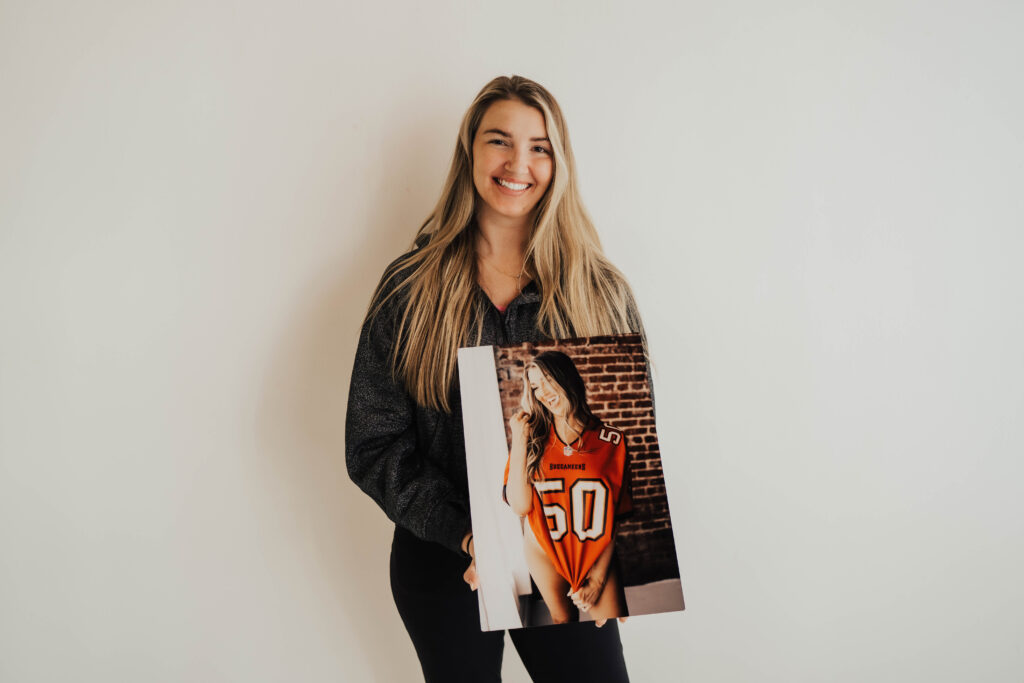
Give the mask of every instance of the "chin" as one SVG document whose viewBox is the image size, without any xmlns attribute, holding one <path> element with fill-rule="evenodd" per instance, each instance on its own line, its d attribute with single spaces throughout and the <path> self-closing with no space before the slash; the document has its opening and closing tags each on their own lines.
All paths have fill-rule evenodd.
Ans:
<svg viewBox="0 0 1024 683">
<path fill-rule="evenodd" d="M 514 206 L 510 207 L 503 207 L 500 209 L 495 209 L 495 212 L 507 218 L 522 218 L 529 215 L 533 208 L 532 206 Z"/>
</svg>

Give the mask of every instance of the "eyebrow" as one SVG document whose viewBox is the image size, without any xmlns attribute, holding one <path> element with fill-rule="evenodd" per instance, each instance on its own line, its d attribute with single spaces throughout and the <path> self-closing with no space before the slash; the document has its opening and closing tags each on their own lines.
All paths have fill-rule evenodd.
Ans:
<svg viewBox="0 0 1024 683">
<path fill-rule="evenodd" d="M 492 128 L 483 132 L 483 134 L 494 133 L 498 134 L 507 138 L 513 138 L 510 134 L 502 130 L 494 128 Z M 550 142 L 549 138 L 545 137 L 534 137 L 529 139 L 532 141 L 541 141 Z"/>
</svg>

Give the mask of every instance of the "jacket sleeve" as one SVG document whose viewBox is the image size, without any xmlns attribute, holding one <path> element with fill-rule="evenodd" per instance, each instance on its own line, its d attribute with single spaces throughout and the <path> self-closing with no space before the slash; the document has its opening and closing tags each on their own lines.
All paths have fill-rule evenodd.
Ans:
<svg viewBox="0 0 1024 683">
<path fill-rule="evenodd" d="M 466 504 L 445 472 L 426 457 L 417 437 L 417 406 L 401 381 L 391 374 L 390 357 L 394 342 L 398 306 L 389 304 L 373 318 L 364 323 L 360 333 L 349 392 L 345 434 L 346 465 L 351 479 L 382 508 L 391 520 L 409 530 L 419 538 L 439 543 L 462 555 L 461 541 L 470 528 L 469 512 Z"/>
<path fill-rule="evenodd" d="M 640 334 L 643 340 L 644 353 L 646 357 L 646 373 L 648 385 L 650 391 L 652 406 L 652 415 L 656 419 L 656 404 L 654 391 L 652 371 L 646 334 L 639 312 L 636 302 L 631 290 L 627 288 L 627 316 L 630 329 L 634 332 Z"/>
</svg>

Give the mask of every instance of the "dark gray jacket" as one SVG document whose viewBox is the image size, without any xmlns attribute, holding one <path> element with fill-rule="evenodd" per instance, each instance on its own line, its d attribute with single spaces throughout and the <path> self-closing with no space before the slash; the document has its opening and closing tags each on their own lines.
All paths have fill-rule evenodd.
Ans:
<svg viewBox="0 0 1024 683">
<path fill-rule="evenodd" d="M 417 405 L 400 381 L 391 376 L 389 361 L 405 299 L 397 295 L 361 330 L 350 387 L 346 425 L 346 460 L 349 473 L 354 482 L 377 502 L 389 518 L 422 539 L 437 542 L 458 553 L 465 534 L 470 530 L 469 500 L 461 406 L 457 376 L 450 394 L 451 414 Z M 501 314 L 478 286 L 477 295 L 484 312 L 481 345 L 501 345 L 543 341 L 548 337 L 536 328 L 541 296 L 536 284 L 531 281 Z M 632 329 L 639 332 L 642 328 L 634 303 L 630 301 Z M 374 300 L 392 291 L 398 283 L 397 277 L 377 292 Z M 404 255 L 388 266 L 385 275 L 409 255 Z"/>
<path fill-rule="evenodd" d="M 422 539 L 437 542 L 459 553 L 461 541 L 470 528 L 465 447 L 457 377 L 450 395 L 451 414 L 417 405 L 399 380 L 392 378 L 389 361 L 404 300 L 395 296 L 360 334 L 349 392 L 345 445 L 348 472 L 355 483 L 381 506 L 389 518 Z M 478 287 L 477 294 L 485 311 L 481 345 L 499 345 L 542 341 L 545 337 L 536 327 L 541 295 L 532 281 L 501 315 Z M 397 283 L 394 279 L 377 297 L 392 290 Z M 403 260 L 404 255 L 390 265 L 386 273 Z"/>
</svg>

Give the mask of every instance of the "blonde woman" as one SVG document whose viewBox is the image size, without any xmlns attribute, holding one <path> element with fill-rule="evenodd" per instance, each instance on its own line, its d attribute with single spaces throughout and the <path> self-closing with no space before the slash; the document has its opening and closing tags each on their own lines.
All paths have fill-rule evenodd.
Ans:
<svg viewBox="0 0 1024 683">
<path fill-rule="evenodd" d="M 346 459 L 350 476 L 396 523 L 391 556 L 391 586 L 396 605 L 415 647 L 427 681 L 500 681 L 503 633 L 480 631 L 464 446 L 458 385 L 455 379 L 457 349 L 462 346 L 516 343 L 554 338 L 642 332 L 630 290 L 623 276 L 604 256 L 596 231 L 580 200 L 567 128 L 559 105 L 546 89 L 525 77 L 496 77 L 481 90 L 463 117 L 448 176 L 436 206 L 416 234 L 412 249 L 388 266 L 372 300 L 359 339 L 350 390 L 346 429 Z M 534 681 L 628 680 L 615 620 L 602 629 L 588 623 L 512 631 L 512 639 Z"/>
</svg>

